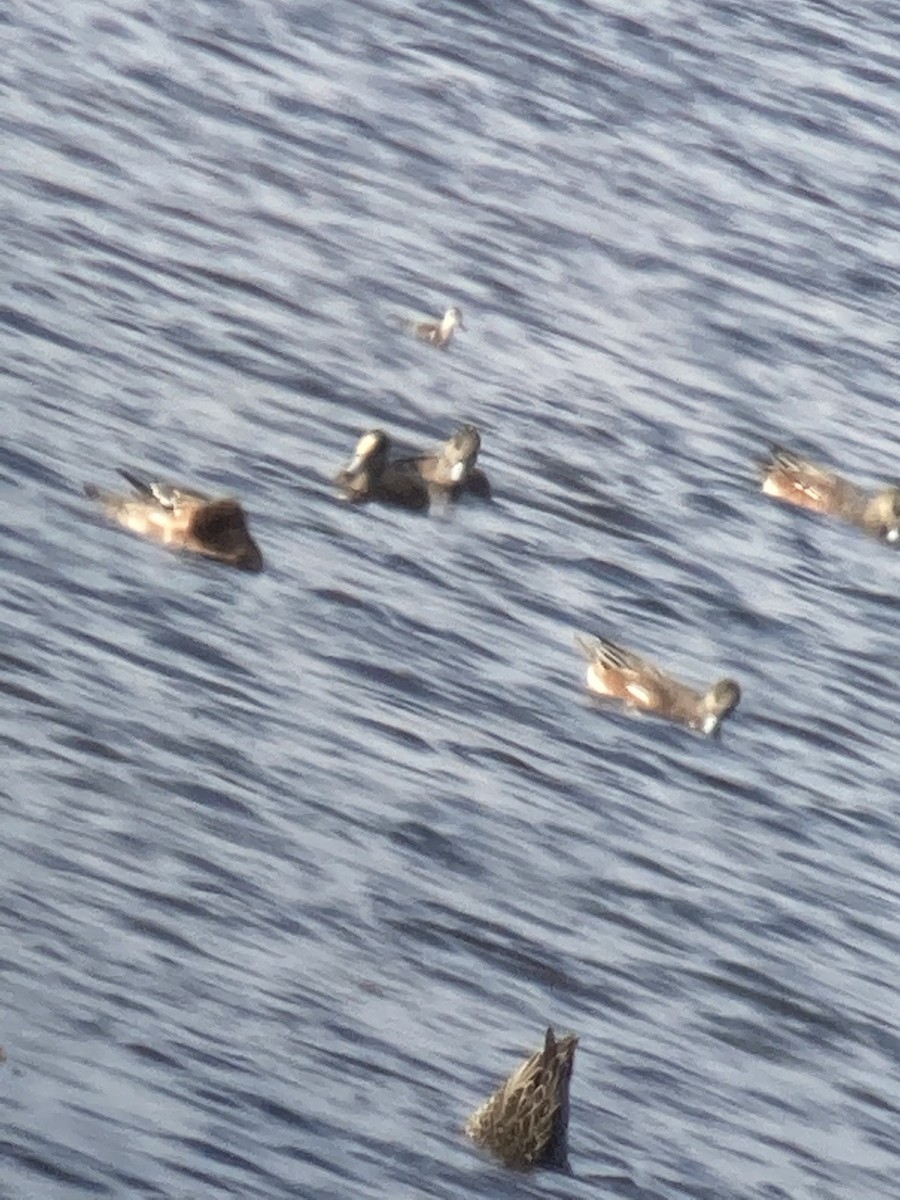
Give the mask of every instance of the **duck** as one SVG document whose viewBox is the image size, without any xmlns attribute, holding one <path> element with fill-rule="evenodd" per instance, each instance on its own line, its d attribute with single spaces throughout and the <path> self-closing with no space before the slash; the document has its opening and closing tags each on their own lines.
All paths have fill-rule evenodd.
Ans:
<svg viewBox="0 0 900 1200">
<path fill-rule="evenodd" d="M 769 459 L 760 464 L 761 489 L 764 493 L 800 507 L 839 518 L 890 544 L 900 543 L 900 486 L 885 486 L 873 492 L 867 491 L 835 472 L 816 464 L 792 451 L 776 445 L 772 447 Z"/>
<path fill-rule="evenodd" d="M 361 434 L 349 463 L 334 477 L 344 499 L 352 503 L 361 503 L 376 500 L 416 510 L 428 508 L 430 498 L 428 487 L 424 479 L 407 465 L 399 468 L 390 462 L 391 441 L 382 429 L 374 429 Z"/>
<path fill-rule="evenodd" d="M 574 1034 L 556 1035 L 552 1026 L 548 1026 L 542 1046 L 516 1068 L 491 1096 L 470 1115 L 465 1125 L 465 1133 L 476 1144 L 486 1149 L 509 1168 L 527 1171 L 541 1166 L 568 1172 L 569 1090 L 578 1038 Z"/>
<path fill-rule="evenodd" d="M 428 484 L 431 495 L 455 499 L 465 491 L 484 498 L 489 498 L 491 494 L 490 484 L 486 475 L 476 464 L 481 442 L 479 430 L 473 424 L 463 424 L 456 429 L 442 446 L 432 453 L 400 460 L 395 465 L 399 468 L 412 469 Z"/>
<path fill-rule="evenodd" d="M 249 532 L 246 516 L 239 502 L 234 497 L 212 498 L 201 492 L 167 483 L 145 481 L 119 467 L 118 472 L 133 488 L 131 495 L 107 491 L 91 483 L 84 485 L 85 495 L 101 504 L 107 516 L 134 532 L 175 549 L 188 551 L 249 571 L 260 571 L 264 565 L 261 551 Z"/>
<path fill-rule="evenodd" d="M 409 327 L 417 338 L 445 350 L 449 345 L 457 328 L 465 328 L 461 309 L 455 305 L 447 308 L 441 318 L 417 319 L 410 322 Z"/>
<path fill-rule="evenodd" d="M 586 683 L 589 690 L 597 694 L 622 700 L 627 708 L 638 709 L 681 724 L 707 735 L 718 734 L 722 721 L 734 711 L 741 699 L 741 688 L 735 680 L 727 678 L 717 681 L 705 692 L 701 692 L 677 680 L 649 661 L 605 638 L 577 634 L 575 640 L 588 660 Z"/>
</svg>

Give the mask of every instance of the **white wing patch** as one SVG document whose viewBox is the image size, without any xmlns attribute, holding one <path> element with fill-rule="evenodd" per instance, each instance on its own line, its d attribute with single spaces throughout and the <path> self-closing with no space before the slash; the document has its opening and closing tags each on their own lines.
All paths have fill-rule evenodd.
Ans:
<svg viewBox="0 0 900 1200">
<path fill-rule="evenodd" d="M 637 705 L 646 706 L 650 706 L 655 701 L 655 694 L 639 683 L 633 681 L 626 684 L 626 690 L 631 701 Z"/>
</svg>

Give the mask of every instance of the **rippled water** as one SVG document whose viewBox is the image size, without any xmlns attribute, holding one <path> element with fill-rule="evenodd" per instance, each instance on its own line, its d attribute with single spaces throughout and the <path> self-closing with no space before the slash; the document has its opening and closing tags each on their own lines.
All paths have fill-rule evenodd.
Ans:
<svg viewBox="0 0 900 1200">
<path fill-rule="evenodd" d="M 756 491 L 753 461 L 772 438 L 799 446 L 866 482 L 897 477 L 896 399 L 900 22 L 889 4 L 548 3 L 128 5 L 122 3 L 18 4 L 4 16 L 2 234 L 3 481 L 3 845 L 0 1193 L 5 1198 L 561 1196 L 854 1198 L 899 1196 L 900 1036 L 896 982 L 900 847 L 896 797 L 897 557 L 851 530 L 775 504 Z M 579 1032 L 570 1135 L 574 1178 L 508 1176 L 460 1138 L 464 1116 L 540 1038 L 547 1022 Z M 119 463 L 242 497 L 269 568 L 257 578 L 171 555 L 103 523 L 79 492 L 85 479 L 109 486 Z M 479 424 L 496 500 L 426 517 L 337 504 L 330 481 L 361 429 L 382 424 L 409 446 L 430 445 L 463 419 Z M 700 683 L 733 673 L 745 699 L 718 743 L 587 703 L 573 629 L 607 633 Z M 443 355 L 398 332 L 394 313 L 461 304 L 469 327 Z"/>
</svg>

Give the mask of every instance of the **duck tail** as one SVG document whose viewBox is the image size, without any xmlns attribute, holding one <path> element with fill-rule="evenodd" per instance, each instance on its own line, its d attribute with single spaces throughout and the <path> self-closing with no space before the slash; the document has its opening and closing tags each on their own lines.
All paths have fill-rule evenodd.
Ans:
<svg viewBox="0 0 900 1200">
<path fill-rule="evenodd" d="M 142 497 L 149 498 L 153 498 L 153 491 L 149 484 L 148 484 L 126 469 L 119 467 L 117 471 L 135 490 Z"/>
</svg>

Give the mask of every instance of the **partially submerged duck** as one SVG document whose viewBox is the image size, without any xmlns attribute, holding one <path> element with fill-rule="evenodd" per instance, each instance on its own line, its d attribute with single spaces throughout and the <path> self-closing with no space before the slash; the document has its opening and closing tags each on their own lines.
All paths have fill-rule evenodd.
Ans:
<svg viewBox="0 0 900 1200">
<path fill-rule="evenodd" d="M 169 484 L 143 481 L 123 469 L 118 471 L 134 489 L 131 494 L 110 493 L 92 484 L 84 485 L 85 494 L 101 503 L 107 516 L 134 532 L 176 549 L 190 551 L 245 570 L 260 571 L 263 565 L 261 551 L 249 533 L 246 517 L 238 501 L 231 497 L 214 499 L 204 494 Z"/>
<path fill-rule="evenodd" d="M 360 437 L 350 461 L 338 474 L 335 481 L 342 491 L 344 498 L 353 503 L 359 503 L 376 500 L 418 510 L 426 508 L 430 499 L 427 485 L 421 477 L 407 466 L 398 469 L 389 460 L 391 444 L 387 434 L 379 429 L 366 432 Z"/>
<path fill-rule="evenodd" d="M 874 492 L 864 490 L 835 472 L 816 464 L 785 448 L 774 446 L 768 460 L 760 465 L 762 491 L 794 505 L 841 519 L 891 544 L 900 542 L 900 486 L 886 486 Z"/>
<path fill-rule="evenodd" d="M 476 464 L 481 444 L 480 433 L 474 425 L 464 424 L 456 429 L 449 439 L 434 452 L 398 461 L 397 466 L 409 466 L 426 481 L 433 495 L 443 495 L 449 498 L 457 498 L 464 490 L 487 499 L 490 495 L 490 486 L 486 475 Z"/>
<path fill-rule="evenodd" d="M 576 641 L 588 660 L 586 682 L 588 689 L 597 694 L 622 700 L 626 707 L 639 709 L 682 724 L 708 735 L 717 733 L 723 720 L 739 705 L 742 691 L 736 681 L 726 678 L 715 683 L 704 693 L 682 683 L 641 657 L 604 638 L 576 635 Z"/>
<path fill-rule="evenodd" d="M 517 1067 L 489 1098 L 472 1113 L 465 1125 L 465 1132 L 475 1143 L 487 1149 L 509 1167 L 521 1171 L 543 1166 L 568 1171 L 567 1137 L 569 1114 L 569 1089 L 578 1038 L 571 1034 L 556 1037 L 552 1027 L 548 1027 L 543 1046 Z"/>
<path fill-rule="evenodd" d="M 436 319 L 414 320 L 409 323 L 409 327 L 416 337 L 439 348 L 446 349 L 452 339 L 457 328 L 464 328 L 461 309 L 455 306 L 447 308 L 442 318 Z"/>
</svg>

